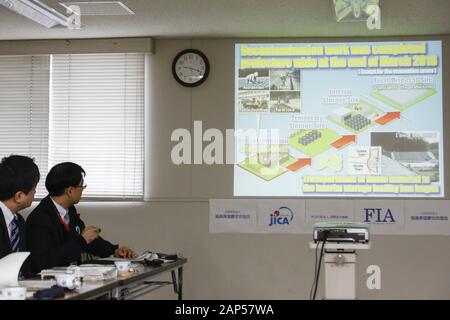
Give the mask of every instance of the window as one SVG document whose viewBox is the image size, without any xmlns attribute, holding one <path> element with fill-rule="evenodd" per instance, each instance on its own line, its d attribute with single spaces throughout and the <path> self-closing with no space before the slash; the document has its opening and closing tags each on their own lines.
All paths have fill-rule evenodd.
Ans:
<svg viewBox="0 0 450 320">
<path fill-rule="evenodd" d="M 17 82 L 17 94 L 12 93 L 7 97 L 0 101 L 1 128 L 0 153 L 5 156 L 12 153 L 28 155 L 36 158 L 41 174 L 47 173 L 48 169 L 58 163 L 68 161 L 79 163 L 86 171 L 87 175 L 85 180 L 88 186 L 84 193 L 84 198 L 106 198 L 143 199 L 144 159 L 144 54 L 122 53 L 124 54 L 75 54 L 53 55 L 39 58 L 47 60 L 47 83 L 36 82 L 37 76 L 28 76 L 28 82 Z M 3 114 L 18 113 L 11 105 L 21 96 L 21 114 L 15 115 L 16 123 L 3 119 Z M 27 83 L 29 92 L 35 93 L 37 86 L 42 92 L 39 96 L 39 104 L 21 92 Z M 9 73 L 17 77 L 25 73 L 23 63 L 18 61 L 16 70 L 12 66 Z M 28 149 L 14 145 L 7 149 L 8 143 L 20 139 L 28 142 Z M 9 75 L 0 73 L 0 92 L 9 91 L 7 82 L 1 80 L 2 76 L 7 79 Z M 4 124 L 10 123 L 11 131 L 8 136 L 4 136 Z M 37 57 L 16 57 L 15 59 L 30 59 L 32 63 Z M 35 119 L 38 115 L 41 122 L 38 130 L 33 127 L 38 125 Z M 4 64 L 15 64 L 0 56 Z M 41 188 L 38 196 L 45 196 L 45 190 Z M 23 119 L 33 118 L 26 125 Z M 33 111 L 40 105 L 39 111 Z M 38 79 L 46 77 L 42 74 Z M 33 67 L 40 70 L 44 68 Z"/>
<path fill-rule="evenodd" d="M 34 158 L 41 171 L 41 181 L 37 190 L 37 196 L 42 197 L 46 192 L 44 183 L 48 167 L 48 140 L 49 80 L 50 60 L 49 56 L 0 56 L 0 159 L 11 154 L 17 154 L 26 155 Z"/>
</svg>

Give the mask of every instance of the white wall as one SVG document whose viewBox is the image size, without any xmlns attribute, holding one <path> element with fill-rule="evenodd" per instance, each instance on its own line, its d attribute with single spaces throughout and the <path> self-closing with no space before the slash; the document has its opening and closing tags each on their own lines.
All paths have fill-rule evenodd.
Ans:
<svg viewBox="0 0 450 320">
<path fill-rule="evenodd" d="M 102 227 L 102 237 L 129 246 L 140 252 L 147 249 L 165 252 L 181 252 L 189 260 L 184 269 L 184 298 L 189 299 L 307 299 L 313 278 L 314 260 L 313 252 L 306 247 L 311 237 L 307 235 L 242 234 L 208 234 L 208 202 L 170 201 L 159 201 L 131 206 L 123 203 L 95 204 L 79 204 L 79 210 L 85 222 Z M 438 236 L 431 237 L 421 236 L 377 236 L 372 239 L 372 249 L 367 251 L 363 250 L 358 253 L 356 278 L 358 299 L 450 299 L 450 258 L 448 252 L 450 245 L 450 237 Z M 380 290 L 368 290 L 365 285 L 367 277 L 366 270 L 368 266 L 373 264 L 380 265 L 382 274 Z M 152 293 L 147 298 L 157 298 L 174 299 L 175 297 L 169 286 L 163 290 Z M 323 296 L 323 281 L 319 285 L 318 297 Z"/>
<path fill-rule="evenodd" d="M 184 295 L 185 299 L 307 299 L 313 278 L 314 255 L 307 247 L 310 236 L 302 235 L 246 234 L 208 234 L 208 198 L 232 198 L 233 170 L 231 166 L 209 166 L 205 165 L 185 166 L 173 166 L 170 159 L 170 152 L 174 144 L 170 140 L 171 132 L 177 128 L 191 129 L 194 120 L 203 120 L 204 128 L 234 128 L 234 40 L 220 40 L 156 40 L 155 45 L 155 55 L 151 57 L 150 100 L 150 154 L 148 159 L 151 169 L 148 173 L 150 201 L 136 204 L 118 203 L 80 203 L 79 210 L 85 223 L 101 226 L 103 237 L 130 246 L 139 252 L 145 250 L 183 253 L 189 259 L 185 269 Z M 371 250 L 359 253 L 357 267 L 357 296 L 361 299 L 450 299 L 450 238 L 434 236 L 377 236 L 373 238 Z M 173 78 L 171 72 L 172 59 L 179 50 L 194 47 L 205 52 L 211 63 L 210 77 L 202 86 L 191 89 L 181 87 Z M 381 290 L 367 290 L 366 285 L 366 267 L 373 264 L 379 265 L 382 271 Z M 449 107 L 448 84 L 450 80 L 449 66 L 444 65 L 444 123 L 449 123 L 449 112 L 445 111 Z M 176 298 L 169 288 L 151 294 L 149 298 Z M 444 36 L 444 58 L 449 56 L 450 36 Z M 350 39 L 315 39 L 318 41 L 347 41 Z M 319 286 L 318 298 L 323 295 L 323 282 Z M 449 147 L 447 138 L 445 146 L 447 160 Z M 314 39 L 291 39 L 297 41 L 313 41 Z M 449 170 L 446 171 L 446 181 L 449 186 Z M 446 126 L 444 136 L 449 137 L 449 130 Z"/>
</svg>

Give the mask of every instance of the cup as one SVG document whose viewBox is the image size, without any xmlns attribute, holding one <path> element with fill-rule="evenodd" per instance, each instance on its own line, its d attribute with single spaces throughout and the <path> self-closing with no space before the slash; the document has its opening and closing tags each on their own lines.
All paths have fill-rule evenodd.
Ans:
<svg viewBox="0 0 450 320">
<path fill-rule="evenodd" d="M 57 285 L 61 287 L 66 288 L 70 290 L 79 289 L 81 286 L 81 282 L 75 275 L 71 274 L 56 274 L 55 277 Z"/>
<path fill-rule="evenodd" d="M 8 288 L 4 288 L 0 289 L 0 299 L 7 300 L 25 300 L 26 298 L 26 294 L 27 290 L 26 287 L 6 287 Z"/>
<path fill-rule="evenodd" d="M 128 272 L 130 270 L 131 266 L 131 261 L 114 261 L 115 265 L 119 273 L 120 272 Z"/>
</svg>

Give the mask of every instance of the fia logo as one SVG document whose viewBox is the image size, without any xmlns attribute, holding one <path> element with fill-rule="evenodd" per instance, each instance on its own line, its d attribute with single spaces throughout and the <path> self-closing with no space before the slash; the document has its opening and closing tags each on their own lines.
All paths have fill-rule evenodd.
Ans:
<svg viewBox="0 0 450 320">
<path fill-rule="evenodd" d="M 373 222 L 378 223 L 395 223 L 396 221 L 390 209 L 389 208 L 385 211 L 382 210 L 382 208 L 364 208 L 365 214 L 365 218 L 364 222 L 369 223 Z"/>
<path fill-rule="evenodd" d="M 290 208 L 283 206 L 276 210 L 272 213 L 270 215 L 269 227 L 275 225 L 289 225 L 291 221 L 292 221 L 294 216 L 293 212 Z"/>
</svg>

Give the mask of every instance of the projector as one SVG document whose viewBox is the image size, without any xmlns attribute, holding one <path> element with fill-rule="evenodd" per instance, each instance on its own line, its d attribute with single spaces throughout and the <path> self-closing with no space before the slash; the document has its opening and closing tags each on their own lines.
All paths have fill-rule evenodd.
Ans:
<svg viewBox="0 0 450 320">
<path fill-rule="evenodd" d="M 351 222 L 322 222 L 314 224 L 313 237 L 314 242 L 321 242 L 323 241 L 337 243 L 343 242 L 348 243 L 369 243 L 369 228 L 367 224 Z"/>
</svg>

